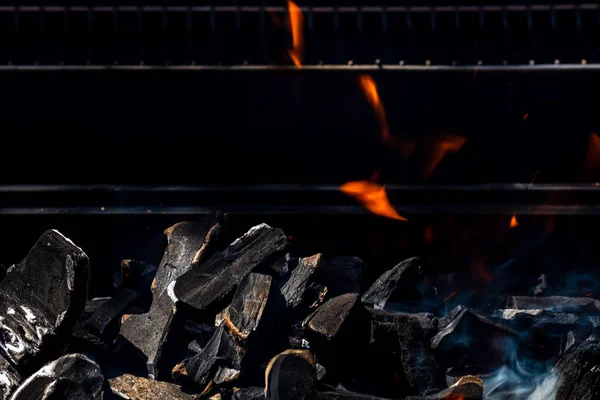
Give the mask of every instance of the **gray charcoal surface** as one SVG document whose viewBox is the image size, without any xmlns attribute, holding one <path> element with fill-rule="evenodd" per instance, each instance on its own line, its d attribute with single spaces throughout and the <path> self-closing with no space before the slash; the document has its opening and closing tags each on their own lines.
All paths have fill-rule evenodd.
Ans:
<svg viewBox="0 0 600 400">
<path fill-rule="evenodd" d="M 319 307 L 303 321 L 303 327 L 307 330 L 319 334 L 328 339 L 335 337 L 356 303 L 359 295 L 355 293 L 349 293 L 332 298 Z"/>
<path fill-rule="evenodd" d="M 120 330 L 120 339 L 119 344 L 125 348 L 133 346 L 137 350 L 135 354 L 146 362 L 147 373 L 149 378 L 155 378 L 158 373 L 162 349 L 168 338 L 169 330 L 173 321 L 175 310 L 176 300 L 172 292 L 175 280 L 191 269 L 193 265 L 200 262 L 215 243 L 222 228 L 224 217 L 221 213 L 217 212 L 206 216 L 203 220 L 188 222 L 180 222 L 165 230 L 168 240 L 168 244 L 152 284 L 152 304 L 148 313 L 129 316 L 123 323 Z"/>
<path fill-rule="evenodd" d="M 108 383 L 110 387 L 111 392 L 119 398 L 130 400 L 194 400 L 200 397 L 196 394 L 190 394 L 183 391 L 180 386 L 171 383 L 153 380 L 128 374 L 124 374 L 117 377 L 108 379 Z"/>
<path fill-rule="evenodd" d="M 510 296 L 507 301 L 507 308 L 512 309 L 534 309 L 545 310 L 560 313 L 573 313 L 600 314 L 600 300 L 595 299 L 588 297 L 572 297 L 558 296 L 538 297 L 516 296 Z"/>
<path fill-rule="evenodd" d="M 283 286 L 281 289 L 282 294 L 285 299 L 287 307 L 292 309 L 300 305 L 305 298 L 305 293 L 308 287 L 309 281 L 315 271 L 324 268 L 325 261 L 323 255 L 319 253 L 313 256 L 300 258 L 296 267 L 292 272 L 288 281 Z"/>
<path fill-rule="evenodd" d="M 483 397 L 483 382 L 480 378 L 473 376 L 464 376 L 451 386 L 437 393 L 421 396 L 409 396 L 404 400 L 481 400 Z"/>
<path fill-rule="evenodd" d="M 178 300 L 197 310 L 205 310 L 219 302 L 228 294 L 255 268 L 282 253 L 288 245 L 287 235 L 280 229 L 271 227 L 266 224 L 261 224 L 253 227 L 241 237 L 237 239 L 225 250 L 217 253 L 204 262 L 196 266 L 181 276 L 177 281 L 174 287 L 174 294 Z"/>
<path fill-rule="evenodd" d="M 468 308 L 462 305 L 458 305 L 445 315 L 438 320 L 438 328 L 441 330 L 448 326 L 461 312 L 462 311 Z"/>
<path fill-rule="evenodd" d="M 556 387 L 556 400 L 591 400 L 600 398 L 600 342 L 596 341 L 585 341 L 579 345 L 571 347 L 571 349 L 559 359 L 554 368 L 553 372 L 557 378 Z"/>
<path fill-rule="evenodd" d="M 579 327 L 588 325 L 591 329 L 591 323 L 588 318 L 579 315 L 574 313 L 556 313 L 544 310 L 534 309 L 505 309 L 503 310 L 498 310 L 498 316 L 502 319 L 511 322 L 520 328 L 531 329 L 542 329 L 550 333 L 566 333 Z"/>
<path fill-rule="evenodd" d="M 383 309 L 388 299 L 396 289 L 400 290 L 408 288 L 413 289 L 416 285 L 420 276 L 419 270 L 420 268 L 420 262 L 419 258 L 415 257 L 403 261 L 391 269 L 382 274 L 362 296 L 361 301 L 365 304 L 372 306 L 377 309 Z"/>
<path fill-rule="evenodd" d="M 0 331 L 3 339 L 0 343 L 1 353 L 14 365 L 20 367 L 27 363 L 30 369 L 39 366 L 60 351 L 60 344 L 65 342 L 77 320 L 85 308 L 89 275 L 89 261 L 87 255 L 71 241 L 55 230 L 49 230 L 41 236 L 22 262 L 14 266 L 10 273 L 0 283 Z M 34 358 L 33 365 L 29 362 Z"/>
<path fill-rule="evenodd" d="M 12 396 L 11 400 L 30 400 L 34 399 L 47 400 L 61 400 L 65 399 L 92 400 L 102 399 L 103 395 L 102 388 L 104 380 L 101 369 L 98 365 L 83 354 L 73 353 L 64 356 L 45 365 L 39 370 L 24 381 Z"/>
<path fill-rule="evenodd" d="M 357 393 L 341 389 L 333 388 L 329 390 L 317 391 L 311 395 L 311 399 L 318 400 L 389 400 L 384 398 L 380 397 L 373 396 L 365 394 Z"/>
<path fill-rule="evenodd" d="M 303 350 L 287 350 L 275 356 L 270 362 L 265 373 L 266 385 L 265 396 L 267 400 L 276 400 L 309 399 L 312 393 L 316 390 L 317 380 L 316 362 L 315 358 L 309 351 Z"/>
</svg>

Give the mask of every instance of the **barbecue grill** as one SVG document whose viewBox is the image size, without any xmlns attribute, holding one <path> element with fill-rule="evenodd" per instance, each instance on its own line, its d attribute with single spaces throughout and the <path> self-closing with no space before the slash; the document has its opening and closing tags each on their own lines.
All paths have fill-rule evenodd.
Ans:
<svg viewBox="0 0 600 400">
<path fill-rule="evenodd" d="M 158 265 L 164 249 L 164 228 L 221 209 L 231 216 L 230 242 L 263 221 L 284 228 L 298 254 L 353 254 L 367 262 L 366 281 L 371 282 L 399 260 L 418 254 L 441 276 L 468 264 L 472 271 L 478 268 L 470 258 L 483 257 L 488 265 L 500 265 L 508 259 L 552 249 L 587 270 L 598 262 L 596 237 L 583 234 L 597 225 L 600 208 L 600 140 L 595 132 L 600 132 L 600 5 L 596 3 L 498 0 L 493 3 L 475 0 L 418 2 L 397 0 L 368 4 L 357 1 L 297 1 L 296 21 L 286 1 L 189 2 L 174 4 L 132 0 L 126 5 L 109 5 L 83 1 L 53 5 L 27 4 L 0 6 L 0 117 L 5 125 L 0 160 L 0 243 L 5 243 L 0 262 L 17 263 L 40 233 L 53 226 L 71 238 L 92 258 L 90 296 L 103 296 L 113 291 L 113 274 L 122 259 L 148 260 Z M 393 208 L 409 222 L 381 218 L 340 188 L 356 180 L 383 186 Z M 365 76 L 373 80 L 380 103 L 377 108 L 361 83 Z M 292 54 L 299 40 L 294 29 L 301 33 L 301 63 Z M 447 138 L 461 138 L 460 146 L 448 152 Z M 538 277 L 541 266 L 537 264 L 524 275 Z"/>
</svg>

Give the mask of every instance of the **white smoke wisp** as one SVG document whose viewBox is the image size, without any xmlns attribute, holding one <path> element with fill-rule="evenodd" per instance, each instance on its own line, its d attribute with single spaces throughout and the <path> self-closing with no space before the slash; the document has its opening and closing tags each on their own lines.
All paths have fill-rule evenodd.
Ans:
<svg viewBox="0 0 600 400">
<path fill-rule="evenodd" d="M 553 373 L 551 373 L 539 384 L 527 399 L 528 400 L 556 400 L 557 388 L 558 388 L 557 383 L 558 380 L 556 375 Z"/>
</svg>

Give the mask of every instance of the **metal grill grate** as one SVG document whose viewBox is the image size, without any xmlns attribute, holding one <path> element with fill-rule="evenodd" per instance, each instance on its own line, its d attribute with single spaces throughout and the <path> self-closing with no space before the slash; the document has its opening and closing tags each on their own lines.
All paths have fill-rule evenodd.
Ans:
<svg viewBox="0 0 600 400">
<path fill-rule="evenodd" d="M 589 4 L 481 5 L 446 6 L 303 6 L 307 65 L 416 65 L 427 66 L 575 64 L 599 63 L 600 47 L 600 5 Z M 0 65 L 200 65 L 247 66 L 292 65 L 285 55 L 291 39 L 287 28 L 287 9 L 283 6 L 261 6 L 240 5 L 232 6 L 0 6 Z"/>
</svg>

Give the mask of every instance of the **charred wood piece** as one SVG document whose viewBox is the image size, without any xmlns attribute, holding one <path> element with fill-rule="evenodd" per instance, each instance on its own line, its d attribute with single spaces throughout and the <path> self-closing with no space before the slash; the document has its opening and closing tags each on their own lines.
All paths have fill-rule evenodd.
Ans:
<svg viewBox="0 0 600 400">
<path fill-rule="evenodd" d="M 124 399 L 133 400 L 192 400 L 199 399 L 197 395 L 190 394 L 183 392 L 178 385 L 166 382 L 157 381 L 135 376 L 129 374 L 125 374 L 117 377 L 108 379 L 108 383 L 111 391 L 114 395 Z"/>
<path fill-rule="evenodd" d="M 61 348 L 60 344 L 65 342 L 71 330 L 85 308 L 89 275 L 89 260 L 85 253 L 71 241 L 55 230 L 44 232 L 23 261 L 13 267 L 11 271 L 0 283 L 0 348 L 3 354 L 11 363 L 19 368 L 30 362 L 34 358 L 39 358 L 28 368 L 37 367 L 53 356 L 57 356 L 56 352 Z"/>
<path fill-rule="evenodd" d="M 225 217 L 218 212 L 210 215 L 199 221 L 177 223 L 164 231 L 168 239 L 168 244 L 152 285 L 153 300 L 150 310 L 145 314 L 129 316 L 123 323 L 120 331 L 121 339 L 119 343 L 126 348 L 132 346 L 136 349 L 135 354 L 145 360 L 148 376 L 153 379 L 157 376 L 162 347 L 168 338 L 168 333 L 174 317 L 176 300 L 172 292 L 175 280 L 185 273 L 204 258 L 217 239 Z"/>
<path fill-rule="evenodd" d="M 285 299 L 287 307 L 292 309 L 300 305 L 306 297 L 306 292 L 309 284 L 309 280 L 316 270 L 320 270 L 324 267 L 325 261 L 322 254 L 317 254 L 312 256 L 299 259 L 297 267 L 292 272 L 288 281 L 283 286 L 281 289 L 282 294 Z"/>
<path fill-rule="evenodd" d="M 109 300 L 100 306 L 88 320 L 85 324 L 85 327 L 91 332 L 101 337 L 105 335 L 107 329 L 113 322 L 118 321 L 123 313 L 134 300 L 138 298 L 139 294 L 136 290 L 129 288 L 124 288 L 118 292 Z"/>
<path fill-rule="evenodd" d="M 462 305 L 458 305 L 449 312 L 443 317 L 439 318 L 438 323 L 438 328 L 441 330 L 448 326 L 462 311 L 466 309 L 466 307 Z"/>
<path fill-rule="evenodd" d="M 104 378 L 98 365 L 82 354 L 73 353 L 65 355 L 54 361 L 47 364 L 22 383 L 12 396 L 12 400 L 29 400 L 33 399 L 48 400 L 70 399 L 91 400 L 102 399 L 103 394 L 102 389 Z"/>
<path fill-rule="evenodd" d="M 203 263 L 194 267 L 178 279 L 174 287 L 174 294 L 176 298 L 197 310 L 204 310 L 215 305 L 221 300 L 255 268 L 283 252 L 288 244 L 287 235 L 280 229 L 271 227 L 266 224 L 261 224 L 252 228 L 241 237 L 237 239 L 225 250 L 217 253 Z"/>
<path fill-rule="evenodd" d="M 318 400 L 387 400 L 387 399 L 359 393 L 351 392 L 346 390 L 334 388 L 333 389 L 314 393 L 311 395 L 311 399 Z"/>
<path fill-rule="evenodd" d="M 303 327 L 307 330 L 318 334 L 328 339 L 335 337 L 353 308 L 358 298 L 358 294 L 354 293 L 350 293 L 338 296 L 331 299 L 322 305 L 304 320 Z"/>
<path fill-rule="evenodd" d="M 232 398 L 234 400 L 264 400 L 265 398 L 264 394 L 265 390 L 261 387 L 247 387 L 249 388 L 235 389 Z"/>
<path fill-rule="evenodd" d="M 172 372 L 174 379 L 178 382 L 184 384 L 193 384 L 201 387 L 205 387 L 211 382 L 219 384 L 236 381 L 240 373 L 242 359 L 244 355 L 244 351 L 235 341 L 230 335 L 222 324 L 217 330 L 205 348 L 197 355 L 187 359 L 175 366 Z"/>
<path fill-rule="evenodd" d="M 553 370 L 556 380 L 556 400 L 585 399 L 590 400 L 600 398 L 600 342 L 594 341 L 586 341 L 579 345 L 571 348 L 564 356 L 560 358 Z"/>
<path fill-rule="evenodd" d="M 255 273 L 251 273 L 241 282 L 236 291 L 230 306 L 226 309 L 226 313 L 224 321 L 225 325 L 231 334 L 242 340 L 246 340 L 250 334 L 256 330 L 263 317 L 271 289 L 272 278 L 269 276 Z"/>
<path fill-rule="evenodd" d="M 559 313 L 575 313 L 600 314 L 600 300 L 595 299 L 588 297 L 580 297 L 582 298 L 560 296 L 538 297 L 516 296 L 510 296 L 507 301 L 507 308 L 512 309 L 531 309 L 544 310 Z"/>
<path fill-rule="evenodd" d="M 0 400 L 8 400 L 12 394 L 22 381 L 22 377 L 7 360 L 0 356 Z"/>
<path fill-rule="evenodd" d="M 406 260 L 400 263 L 380 276 L 375 282 L 364 294 L 361 299 L 362 303 L 372 306 L 377 309 L 383 309 L 388 299 L 396 289 L 405 287 L 410 288 L 415 287 L 419 275 L 418 271 L 420 268 L 420 260 L 415 257 Z"/>
<path fill-rule="evenodd" d="M 317 381 L 316 361 L 314 356 L 309 352 L 305 350 L 286 350 L 273 358 L 268 365 L 265 374 L 266 383 L 265 396 L 266 400 L 283 400 L 308 399 L 316 389 Z"/>
</svg>

